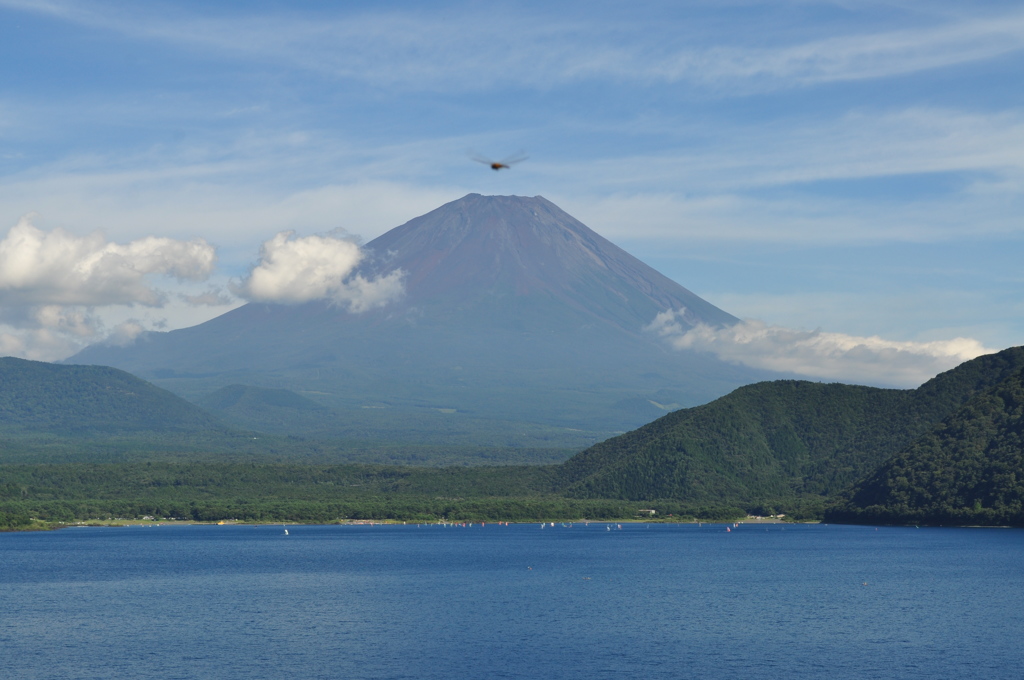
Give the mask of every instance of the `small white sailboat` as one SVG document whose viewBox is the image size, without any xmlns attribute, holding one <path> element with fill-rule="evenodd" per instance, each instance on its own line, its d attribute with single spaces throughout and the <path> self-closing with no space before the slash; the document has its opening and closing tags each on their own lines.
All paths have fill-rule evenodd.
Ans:
<svg viewBox="0 0 1024 680">
<path fill-rule="evenodd" d="M 285 536 L 289 535 L 289 533 L 286 527 L 286 525 L 281 525 L 284 527 L 284 531 L 283 532 Z"/>
</svg>

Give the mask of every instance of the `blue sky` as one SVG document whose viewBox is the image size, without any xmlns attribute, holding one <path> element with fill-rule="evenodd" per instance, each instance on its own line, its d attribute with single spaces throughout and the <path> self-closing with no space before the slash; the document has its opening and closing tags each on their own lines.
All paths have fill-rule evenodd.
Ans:
<svg viewBox="0 0 1024 680">
<path fill-rule="evenodd" d="M 684 338 L 664 324 L 667 340 L 719 353 L 737 361 L 855 382 L 910 385 L 977 353 L 1024 343 L 1024 7 L 1014 2 L 363 2 L 84 2 L 0 0 L 0 244 L 0 353 L 54 360 L 102 338 L 127 341 L 140 330 L 189 326 L 240 304 L 275 234 L 292 229 L 291 241 L 346 232 L 366 240 L 465 193 L 543 195 L 622 247 L 715 304 L 744 319 L 747 336 Z M 474 152 L 498 159 L 521 151 L 530 159 L 498 174 L 468 159 Z"/>
</svg>

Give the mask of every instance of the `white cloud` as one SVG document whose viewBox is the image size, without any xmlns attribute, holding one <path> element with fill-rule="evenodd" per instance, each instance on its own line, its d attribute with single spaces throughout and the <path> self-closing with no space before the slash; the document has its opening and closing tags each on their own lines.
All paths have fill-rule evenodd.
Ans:
<svg viewBox="0 0 1024 680">
<path fill-rule="evenodd" d="M 359 245 L 351 240 L 330 235 L 320 236 L 296 237 L 292 231 L 284 231 L 262 244 L 260 262 L 253 267 L 248 276 L 235 287 L 235 293 L 251 301 L 295 304 L 316 300 L 328 300 L 347 307 L 350 311 L 360 312 L 386 304 L 403 294 L 403 273 L 399 270 L 382 277 L 367 279 L 355 269 L 365 256 Z"/>
<path fill-rule="evenodd" d="M 78 338 L 88 339 L 94 337 L 102 331 L 103 323 L 91 310 L 78 307 L 64 307 L 57 305 L 47 305 L 31 309 L 31 315 L 41 328 Z"/>
<path fill-rule="evenodd" d="M 27 359 L 41 361 L 50 361 L 69 356 L 82 347 L 66 334 L 43 328 L 38 328 L 29 330 L 0 327 L 0 356 L 14 356 Z"/>
<path fill-rule="evenodd" d="M 126 346 L 132 344 L 139 335 L 146 331 L 145 327 L 142 323 L 135 319 L 130 319 L 119 324 L 112 329 L 105 339 L 105 343 L 117 346 Z"/>
<path fill-rule="evenodd" d="M 82 348 L 85 344 L 102 336 L 104 324 L 92 309 L 77 307 L 66 307 L 58 305 L 44 305 L 32 307 L 0 307 L 0 356 L 15 356 L 35 360 L 48 361 L 63 358 Z"/>
<path fill-rule="evenodd" d="M 157 308 L 164 306 L 171 297 L 154 279 L 176 288 L 181 282 L 205 281 L 212 273 L 216 259 L 213 247 L 201 239 L 185 241 L 149 236 L 121 244 L 110 242 L 98 231 L 83 237 L 61 229 L 45 231 L 33 225 L 31 215 L 21 219 L 0 241 L 0 353 L 38 360 L 53 360 L 67 357 L 87 344 L 104 339 L 107 329 L 101 311 L 139 306 Z M 122 323 L 111 332 L 115 341 L 122 341 L 138 333 Z M 192 304 L 211 304 L 208 298 L 200 295 Z M 190 296 L 179 293 L 173 298 L 188 301 Z M 220 298 L 212 304 L 224 304 Z"/>
<path fill-rule="evenodd" d="M 14 226 L 0 243 L 0 304 L 110 305 L 115 304 L 138 304 L 160 307 L 167 295 L 149 283 L 149 275 L 169 276 L 181 280 L 202 280 L 209 276 L 215 263 L 215 250 L 201 238 L 186 242 L 148 236 L 123 245 L 107 242 L 99 232 L 81 237 L 60 229 L 46 232 L 34 226 L 30 217 L 24 217 Z"/>
<path fill-rule="evenodd" d="M 233 301 L 231 297 L 224 291 L 217 287 L 212 287 L 201 293 L 195 294 L 179 294 L 180 299 L 190 305 L 198 306 L 221 307 L 231 305 Z"/>
<path fill-rule="evenodd" d="M 723 360 L 758 368 L 819 378 L 903 387 L 914 387 L 942 372 L 973 358 L 997 351 L 983 347 L 976 339 L 964 338 L 929 342 L 889 341 L 876 336 L 860 337 L 818 330 L 805 331 L 773 326 L 754 320 L 745 320 L 730 327 L 714 328 L 703 324 L 691 327 L 680 320 L 682 312 L 667 311 L 659 314 L 646 329 L 666 339 L 676 349 L 710 352 Z"/>
<path fill-rule="evenodd" d="M 774 325 L 792 328 L 825 328 L 853 335 L 878 335 L 895 340 L 926 342 L 954 337 L 973 337 L 989 347 L 1005 348 L 1022 343 L 1019 333 L 1014 333 L 1007 321 L 1024 318 L 1024 301 L 1010 292 L 997 295 L 988 290 L 968 290 L 962 286 L 963 279 L 951 277 L 946 262 L 934 263 L 935 270 L 947 283 L 942 287 L 919 286 L 892 284 L 890 277 L 878 276 L 874 286 L 862 284 L 855 290 L 836 290 L 823 287 L 814 264 L 795 275 L 809 282 L 798 290 L 772 292 L 767 285 L 754 292 L 725 292 L 702 290 L 701 295 L 739 318 L 771 319 Z M 828 275 L 835 270 L 832 263 L 817 263 Z M 912 280 L 924 278 L 928 273 L 915 272 L 905 276 Z"/>
</svg>

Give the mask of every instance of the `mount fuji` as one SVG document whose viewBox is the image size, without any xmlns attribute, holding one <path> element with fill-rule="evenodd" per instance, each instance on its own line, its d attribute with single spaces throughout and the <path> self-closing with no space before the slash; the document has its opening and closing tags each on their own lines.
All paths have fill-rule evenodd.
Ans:
<svg viewBox="0 0 1024 680">
<path fill-rule="evenodd" d="M 401 225 L 368 243 L 360 273 L 368 278 L 403 271 L 404 295 L 385 306 L 357 313 L 323 300 L 296 304 L 250 303 L 192 328 L 142 334 L 128 347 L 94 345 L 65 361 L 119 367 L 201 404 L 217 404 L 221 416 L 230 418 L 234 397 L 225 401 L 224 387 L 260 406 L 264 414 L 236 409 L 237 418 L 276 423 L 277 431 L 299 434 L 317 433 L 380 441 L 403 437 L 438 443 L 450 442 L 466 431 L 493 445 L 537 445 L 541 432 L 561 432 L 576 445 L 649 422 L 667 410 L 704 403 L 742 385 L 779 376 L 725 363 L 708 354 L 674 350 L 648 328 L 660 312 L 673 311 L 681 325 L 727 326 L 738 320 L 639 261 L 542 197 L 469 195 Z M 303 399 L 281 400 L 282 389 L 297 393 Z M 285 403 L 272 418 L 274 403 Z"/>
</svg>

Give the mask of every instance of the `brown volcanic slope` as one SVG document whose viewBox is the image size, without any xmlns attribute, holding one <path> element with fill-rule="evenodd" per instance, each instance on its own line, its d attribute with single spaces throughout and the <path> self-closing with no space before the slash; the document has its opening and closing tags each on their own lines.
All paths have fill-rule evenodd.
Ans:
<svg viewBox="0 0 1024 680">
<path fill-rule="evenodd" d="M 294 390 L 334 408 L 364 410 L 351 413 L 364 421 L 371 406 L 381 417 L 366 426 L 368 437 L 384 436 L 400 414 L 453 409 L 463 416 L 574 428 L 629 429 L 659 416 L 664 405 L 694 405 L 720 396 L 740 385 L 777 376 L 725 364 L 707 355 L 673 351 L 644 329 L 660 311 L 685 310 L 685 320 L 723 326 L 737 320 L 640 262 L 541 197 L 488 197 L 470 194 L 390 231 L 366 245 L 371 254 L 362 271 L 370 275 L 401 269 L 406 273 L 404 298 L 381 309 L 355 315 L 324 302 L 295 305 L 249 304 L 198 326 L 165 333 L 147 333 L 129 348 L 91 346 L 68 361 L 115 365 L 193 399 L 233 383 Z M 438 429 L 458 427 L 458 422 L 447 422 Z"/>
<path fill-rule="evenodd" d="M 371 242 L 367 247 L 378 255 L 378 270 L 385 272 L 397 269 L 405 270 L 409 304 L 441 308 L 457 315 L 459 309 L 475 303 L 481 305 L 514 300 L 552 300 L 597 325 L 610 323 L 631 334 L 638 334 L 658 313 L 667 309 L 686 310 L 685 318 L 692 323 L 700 321 L 718 326 L 738 321 L 611 243 L 543 197 L 491 196 L 471 194 L 392 230 Z"/>
</svg>

